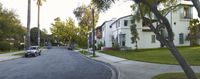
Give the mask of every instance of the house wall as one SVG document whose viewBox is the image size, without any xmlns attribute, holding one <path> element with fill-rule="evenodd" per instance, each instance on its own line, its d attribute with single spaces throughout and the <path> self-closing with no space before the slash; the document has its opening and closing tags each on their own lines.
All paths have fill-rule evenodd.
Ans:
<svg viewBox="0 0 200 79">
<path fill-rule="evenodd" d="M 167 17 L 169 21 L 173 31 L 174 35 L 174 44 L 177 46 L 186 46 L 190 45 L 190 43 L 187 39 L 186 41 L 186 38 L 189 32 L 188 26 L 189 28 L 189 23 L 190 19 L 184 18 L 183 17 L 183 7 L 179 9 L 180 10 L 174 11 L 172 12 L 167 15 Z M 179 34 L 180 34 L 183 33 L 184 41 L 184 43 L 182 44 L 180 44 L 180 39 L 179 41 L 180 37 Z M 193 12 L 192 10 L 191 12 Z"/>
<path fill-rule="evenodd" d="M 112 47 L 112 39 L 111 38 L 112 34 L 111 33 L 112 29 L 110 28 L 111 22 L 112 24 L 114 20 L 112 20 L 105 22 L 105 23 L 102 28 L 102 39 L 104 46 L 104 48 L 108 48 Z"/>
<path fill-rule="evenodd" d="M 122 34 L 126 34 L 126 47 L 130 48 L 135 49 L 135 43 L 132 43 L 131 37 L 132 37 L 131 31 L 130 28 L 131 24 L 132 26 L 131 20 L 131 16 L 129 17 L 123 18 L 121 19 L 117 22 L 112 25 L 112 31 L 113 29 L 112 33 L 115 38 L 118 36 L 118 38 L 119 40 L 119 35 Z M 140 21 L 141 22 L 137 22 L 136 21 L 137 29 L 139 36 L 140 39 L 138 41 L 138 48 L 142 49 L 149 48 L 159 48 L 160 46 L 160 42 L 156 40 L 156 42 L 154 43 L 152 43 L 152 35 L 156 35 L 152 32 L 143 32 L 142 29 L 146 29 L 146 27 L 142 27 L 142 22 Z M 124 20 L 128 20 L 128 26 L 124 26 Z M 116 27 L 118 22 L 120 22 L 120 27 Z M 118 44 L 120 44 L 120 40 L 119 41 L 118 39 Z M 149 29 L 148 26 L 147 29 Z"/>
</svg>

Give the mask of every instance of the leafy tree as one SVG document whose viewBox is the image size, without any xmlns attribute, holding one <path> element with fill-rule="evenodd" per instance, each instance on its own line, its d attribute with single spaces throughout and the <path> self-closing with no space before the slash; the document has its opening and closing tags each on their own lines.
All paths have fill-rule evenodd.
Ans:
<svg viewBox="0 0 200 79">
<path fill-rule="evenodd" d="M 79 22 L 79 27 L 80 25 L 81 29 L 85 29 L 87 31 L 91 31 L 91 30 L 93 26 L 92 23 L 93 25 L 92 20 L 93 22 L 92 14 L 92 10 L 93 8 L 91 4 L 87 6 L 86 5 L 82 5 L 82 6 L 76 8 L 73 12 L 75 16 Z M 94 22 L 95 27 L 97 22 L 98 22 L 99 16 L 99 10 L 98 12 L 96 8 L 95 10 L 94 13 L 95 18 L 94 19 L 95 21 Z"/>
<path fill-rule="evenodd" d="M 197 19 L 193 19 L 190 21 L 190 25 L 189 28 L 190 32 L 188 38 L 186 38 L 190 40 L 191 47 L 192 46 L 197 46 L 198 44 L 198 37 L 199 39 L 200 29 L 199 31 L 200 28 L 200 24 L 199 26 L 200 21 Z"/>
<path fill-rule="evenodd" d="M 78 35 L 81 34 L 78 32 L 80 32 L 79 28 L 75 26 L 74 20 L 71 18 L 69 18 L 65 21 L 61 21 L 61 20 L 59 17 L 54 20 L 55 21 L 52 25 L 54 26 L 51 28 L 51 31 L 54 37 L 58 38 L 58 40 L 64 44 L 68 44 L 70 47 L 74 45 L 76 43 L 77 43 L 78 40 L 81 40 Z"/>
<path fill-rule="evenodd" d="M 45 3 L 46 0 L 37 0 L 38 12 L 38 17 L 37 22 L 38 20 L 38 29 L 39 27 L 38 32 L 38 44 L 40 47 L 40 30 L 39 32 L 40 28 L 40 7 L 42 6 L 42 2 L 44 1 Z"/>
<path fill-rule="evenodd" d="M 177 0 L 133 0 L 135 3 L 139 5 L 140 6 L 138 6 L 141 13 L 140 14 L 142 20 L 145 20 L 150 28 L 156 35 L 157 40 L 161 42 L 161 43 L 166 45 L 166 46 L 171 52 L 175 57 L 179 63 L 189 79 L 197 79 L 197 78 L 194 73 L 190 66 L 189 66 L 185 60 L 181 55 L 177 48 L 175 46 L 173 42 L 173 32 L 169 22 L 167 18 L 158 10 L 158 6 L 161 4 L 163 4 L 165 6 L 174 6 L 170 4 L 175 1 Z M 152 25 L 153 21 L 151 18 L 147 17 L 145 17 L 146 13 L 147 12 L 144 12 L 141 6 L 146 6 L 144 7 L 155 15 L 160 25 L 156 26 Z M 105 0 L 91 0 L 98 6 L 102 6 L 107 4 L 108 5 L 105 1 Z M 199 13 L 199 17 L 200 15 L 200 5 L 199 0 L 192 0 Z M 162 28 L 166 29 L 167 33 L 167 36 L 163 35 L 161 31 L 162 31 Z M 115 2 L 112 0 L 106 0 L 108 2 Z M 100 9 L 103 8 L 105 7 L 100 7 Z"/>
<path fill-rule="evenodd" d="M 135 23 L 135 22 L 134 18 L 132 21 L 132 25 L 130 27 L 131 32 L 132 36 L 131 38 L 132 42 L 133 43 L 137 44 L 135 46 L 137 51 L 138 47 L 137 39 L 138 41 L 139 39 L 139 35 L 136 28 L 137 27 Z"/>
<path fill-rule="evenodd" d="M 13 43 L 13 47 L 16 49 L 18 49 L 20 47 L 20 43 L 24 41 L 23 36 L 24 38 L 25 32 L 25 28 L 23 27 L 22 26 L 20 21 L 15 13 L 16 12 L 11 11 L 13 10 L 7 10 L 9 9 L 2 8 L 2 4 L 0 4 L 0 29 L 1 27 L 0 32 L 0 41 L 4 42 L 8 41 L 6 42 L 11 42 Z"/>
<path fill-rule="evenodd" d="M 37 40 L 38 36 L 38 29 L 39 28 L 35 27 L 33 28 L 32 28 L 30 32 L 31 36 L 30 37 L 31 41 L 31 45 L 38 45 L 38 38 Z M 42 46 L 43 44 L 43 46 L 47 44 L 45 44 L 47 41 L 48 34 L 44 32 L 46 31 L 41 31 L 40 29 L 41 36 L 41 40 L 40 38 L 41 44 Z"/>
<path fill-rule="evenodd" d="M 91 4 L 87 5 L 83 5 L 79 7 L 76 8 L 73 12 L 76 17 L 77 18 L 79 22 L 80 30 L 81 30 L 79 34 L 81 37 L 78 37 L 83 40 L 78 40 L 82 43 L 78 44 L 82 47 L 88 46 L 87 45 L 89 32 L 92 30 L 93 24 L 93 18 L 92 9 L 94 9 L 94 26 L 95 28 L 97 21 L 98 23 L 99 15 L 99 10 L 96 8 L 92 6 L 94 5 Z"/>
</svg>

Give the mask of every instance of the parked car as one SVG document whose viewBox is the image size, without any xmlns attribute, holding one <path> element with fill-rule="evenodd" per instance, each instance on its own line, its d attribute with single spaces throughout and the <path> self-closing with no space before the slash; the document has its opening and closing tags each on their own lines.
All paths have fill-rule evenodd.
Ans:
<svg viewBox="0 0 200 79">
<path fill-rule="evenodd" d="M 25 57 L 29 57 L 30 56 L 35 57 L 41 55 L 41 51 L 39 47 L 40 46 L 31 46 L 31 48 L 30 46 L 28 50 L 26 50 L 25 55 Z"/>
</svg>

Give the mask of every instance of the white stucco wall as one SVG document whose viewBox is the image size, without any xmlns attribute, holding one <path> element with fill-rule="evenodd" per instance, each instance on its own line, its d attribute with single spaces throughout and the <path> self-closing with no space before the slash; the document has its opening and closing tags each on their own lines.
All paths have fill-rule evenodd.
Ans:
<svg viewBox="0 0 200 79">
<path fill-rule="evenodd" d="M 169 15 L 167 17 L 171 25 L 174 35 L 174 44 L 177 46 L 186 46 L 190 45 L 190 42 L 186 40 L 186 38 L 189 32 L 188 27 L 189 27 L 189 23 L 190 19 L 186 19 L 182 18 L 182 11 L 180 11 L 184 9 L 181 8 L 180 10 L 174 11 L 171 13 L 169 13 Z M 179 34 L 182 33 L 184 34 L 184 44 L 179 44 Z"/>
<path fill-rule="evenodd" d="M 106 48 L 108 48 L 112 47 L 112 42 L 111 38 L 112 32 L 111 34 L 112 30 L 110 27 L 110 26 L 114 21 L 115 20 L 111 20 L 104 23 L 106 24 L 103 25 L 102 36 L 103 34 L 102 39 L 102 40 L 104 44 L 105 49 Z"/>
</svg>

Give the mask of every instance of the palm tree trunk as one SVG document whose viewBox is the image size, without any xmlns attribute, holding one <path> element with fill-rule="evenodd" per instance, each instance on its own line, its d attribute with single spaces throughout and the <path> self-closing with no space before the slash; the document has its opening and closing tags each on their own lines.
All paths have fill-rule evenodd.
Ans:
<svg viewBox="0 0 200 79">
<path fill-rule="evenodd" d="M 38 5 L 38 46 L 40 46 L 40 5 Z"/>
<path fill-rule="evenodd" d="M 31 0 L 28 0 L 28 5 L 27 18 L 27 29 L 26 42 L 26 50 L 30 45 L 30 28 L 31 14 Z"/>
</svg>

